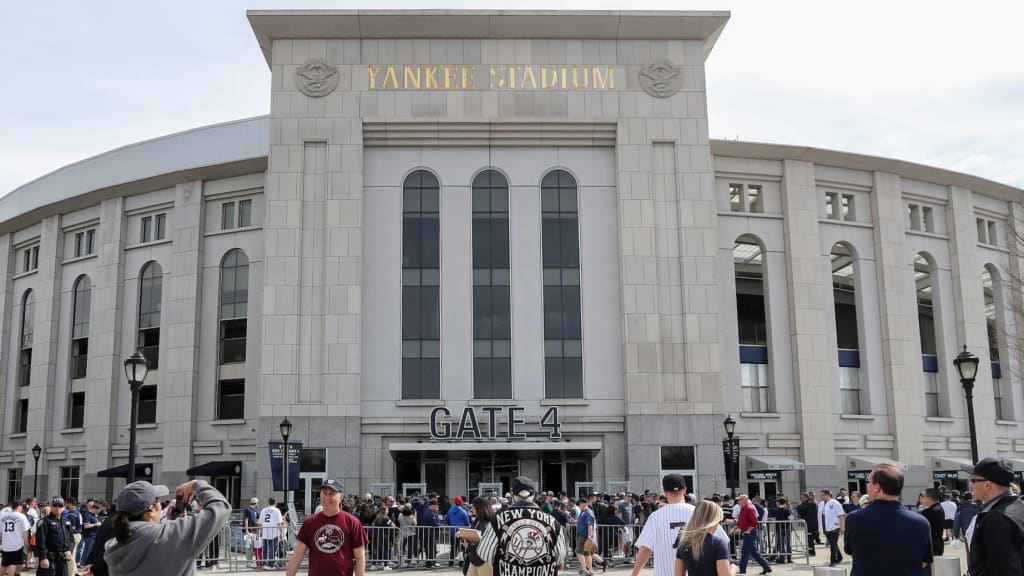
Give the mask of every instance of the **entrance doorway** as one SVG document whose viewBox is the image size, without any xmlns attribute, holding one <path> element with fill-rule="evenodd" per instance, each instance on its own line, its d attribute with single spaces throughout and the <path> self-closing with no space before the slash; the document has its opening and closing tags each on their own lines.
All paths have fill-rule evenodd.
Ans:
<svg viewBox="0 0 1024 576">
<path fill-rule="evenodd" d="M 423 460 L 420 453 L 396 453 L 395 458 L 395 473 L 396 485 L 400 487 L 406 484 L 415 484 L 422 483 L 426 485 L 426 493 L 435 493 L 439 495 L 447 495 L 447 460 Z"/>
<path fill-rule="evenodd" d="M 518 456 L 514 453 L 492 453 L 487 456 L 474 456 L 468 460 L 468 483 L 470 498 L 479 495 L 481 483 L 489 488 L 496 488 L 500 485 L 500 496 L 510 492 L 512 479 L 520 475 L 520 464 Z"/>
<path fill-rule="evenodd" d="M 570 495 L 574 493 L 575 487 L 578 482 L 587 482 L 591 480 L 589 468 L 590 458 L 574 458 L 561 455 L 543 456 L 541 468 L 540 489 L 544 491 L 563 492 Z"/>
<path fill-rule="evenodd" d="M 779 472 L 775 471 L 752 471 L 748 473 L 748 488 L 747 492 L 751 497 L 756 496 L 763 498 L 773 498 L 778 495 L 779 491 L 778 485 L 779 477 Z"/>
</svg>

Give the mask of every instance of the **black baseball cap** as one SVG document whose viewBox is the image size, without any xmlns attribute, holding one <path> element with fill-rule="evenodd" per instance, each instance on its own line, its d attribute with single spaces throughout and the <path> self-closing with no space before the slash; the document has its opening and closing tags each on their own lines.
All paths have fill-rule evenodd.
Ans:
<svg viewBox="0 0 1024 576">
<path fill-rule="evenodd" d="M 976 475 L 1001 486 L 1010 486 L 1014 480 L 1014 471 L 1013 464 L 1007 460 L 1002 458 L 986 457 L 970 468 L 967 472 Z"/>
<path fill-rule="evenodd" d="M 529 477 L 523 476 L 519 476 L 512 480 L 511 487 L 513 493 L 521 498 L 527 498 L 536 493 L 535 483 Z"/>
<path fill-rule="evenodd" d="M 684 476 L 677 474 L 667 474 L 662 481 L 663 488 L 665 492 L 677 492 L 686 489 L 687 485 Z"/>
</svg>

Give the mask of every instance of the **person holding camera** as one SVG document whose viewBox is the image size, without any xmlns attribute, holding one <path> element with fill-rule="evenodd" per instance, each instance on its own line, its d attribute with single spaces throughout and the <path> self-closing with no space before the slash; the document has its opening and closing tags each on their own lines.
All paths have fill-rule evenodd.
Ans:
<svg viewBox="0 0 1024 576">
<path fill-rule="evenodd" d="M 68 576 L 67 564 L 72 558 L 72 554 L 75 544 L 70 524 L 60 517 L 65 504 L 64 500 L 56 496 L 51 502 L 50 512 L 41 520 L 37 531 L 35 552 L 39 562 L 37 572 L 38 576 Z"/>
<path fill-rule="evenodd" d="M 205 481 L 193 480 L 178 487 L 175 492 L 176 502 L 185 503 L 195 500 L 201 507 L 201 511 L 194 515 L 185 516 L 160 524 L 162 507 L 160 498 L 169 494 L 166 486 L 156 486 L 144 481 L 133 482 L 124 487 L 116 498 L 117 512 L 113 520 L 114 538 L 106 543 L 104 556 L 111 576 L 141 575 L 150 576 L 195 574 L 195 559 L 220 532 L 230 519 L 231 508 L 225 497 Z"/>
</svg>

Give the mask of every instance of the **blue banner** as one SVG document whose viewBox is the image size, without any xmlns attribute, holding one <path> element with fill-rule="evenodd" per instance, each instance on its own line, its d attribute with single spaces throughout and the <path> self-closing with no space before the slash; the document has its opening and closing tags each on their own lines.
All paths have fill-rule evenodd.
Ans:
<svg viewBox="0 0 1024 576">
<path fill-rule="evenodd" d="M 300 466 L 303 443 L 296 443 L 288 442 L 288 477 L 287 490 L 294 491 L 300 489 Z M 283 491 L 285 487 L 282 481 L 284 442 L 269 442 L 270 464 L 272 475 L 272 491 Z"/>
</svg>

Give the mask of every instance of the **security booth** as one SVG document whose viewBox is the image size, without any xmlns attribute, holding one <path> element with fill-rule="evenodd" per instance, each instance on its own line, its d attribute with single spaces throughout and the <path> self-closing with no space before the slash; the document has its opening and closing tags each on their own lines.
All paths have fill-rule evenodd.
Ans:
<svg viewBox="0 0 1024 576">
<path fill-rule="evenodd" d="M 969 459 L 949 457 L 934 457 L 932 464 L 932 475 L 934 487 L 944 486 L 952 490 L 954 489 L 963 492 L 967 492 L 971 490 L 969 482 L 969 474 L 965 471 L 974 465 Z"/>
<path fill-rule="evenodd" d="M 790 457 L 773 455 L 748 455 L 746 459 L 747 479 L 747 494 L 751 496 L 759 496 L 763 498 L 775 497 L 786 492 L 782 486 L 784 481 L 783 473 L 800 471 L 805 469 L 805 465 L 801 462 Z M 792 485 L 799 486 L 798 478 L 793 480 Z"/>
<path fill-rule="evenodd" d="M 395 496 L 395 484 L 388 482 L 381 482 L 377 483 L 369 483 L 369 493 L 375 496 L 382 497 Z"/>
<path fill-rule="evenodd" d="M 894 465 L 904 471 L 909 469 L 908 465 L 888 458 L 869 456 L 852 456 L 848 458 L 847 467 L 847 488 L 849 492 L 857 491 L 862 494 L 866 493 L 867 480 L 869 479 L 871 469 L 876 465 L 885 463 Z"/>
</svg>

